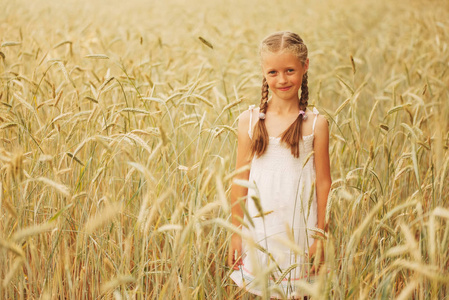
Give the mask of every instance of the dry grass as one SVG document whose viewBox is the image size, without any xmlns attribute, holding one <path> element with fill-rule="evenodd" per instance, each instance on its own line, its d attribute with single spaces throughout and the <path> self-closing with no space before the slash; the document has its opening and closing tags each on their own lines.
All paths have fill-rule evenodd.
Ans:
<svg viewBox="0 0 449 300">
<path fill-rule="evenodd" d="M 4 299 L 20 298 L 117 299 L 230 299 L 239 293 L 230 280 L 226 263 L 227 240 L 230 232 L 228 194 L 233 172 L 236 146 L 236 117 L 252 103 L 258 103 L 261 80 L 258 67 L 257 44 L 266 34 L 279 29 L 288 29 L 301 33 L 310 48 L 310 101 L 330 120 L 333 188 L 328 203 L 329 235 L 326 245 L 326 263 L 331 272 L 312 285 L 302 284 L 317 299 L 361 298 L 444 299 L 449 292 L 449 186 L 449 120 L 449 7 L 446 1 L 330 1 L 286 1 L 262 4 L 255 1 L 208 2 L 199 0 L 185 4 L 181 1 L 112 1 L 108 5 L 99 1 L 21 1 L 4 3 L 0 17 L 0 178 L 0 297 Z"/>
</svg>

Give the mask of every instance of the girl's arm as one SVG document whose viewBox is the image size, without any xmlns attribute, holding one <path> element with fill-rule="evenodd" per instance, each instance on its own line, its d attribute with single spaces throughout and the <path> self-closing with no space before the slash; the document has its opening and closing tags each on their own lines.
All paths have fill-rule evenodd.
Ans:
<svg viewBox="0 0 449 300">
<path fill-rule="evenodd" d="M 325 220 L 327 200 L 331 185 L 329 149 L 329 132 L 327 120 L 322 116 L 318 116 L 318 117 L 315 129 L 314 150 L 315 159 L 316 179 L 317 212 L 317 227 L 325 231 L 326 227 Z M 320 239 L 316 239 L 309 249 L 309 257 L 315 256 Z M 324 252 L 321 250 L 321 257 L 317 258 L 321 261 L 324 257 Z M 315 272 L 315 268 L 313 265 L 311 272 Z"/>
<path fill-rule="evenodd" d="M 249 159 L 251 142 L 248 134 L 249 124 L 249 119 L 251 111 L 247 110 L 242 113 L 239 117 L 238 128 L 238 143 L 236 163 L 236 170 L 250 164 L 250 157 Z M 243 212 L 242 207 L 246 204 L 244 199 L 241 204 L 239 200 L 244 198 L 247 194 L 248 190 L 244 187 L 233 183 L 231 189 L 231 223 L 237 227 L 241 228 L 241 221 L 243 218 Z M 231 242 L 229 247 L 228 260 L 229 266 L 237 270 L 242 263 L 241 254 L 242 256 L 242 240 L 240 235 L 233 233 L 231 237 Z M 249 170 L 245 170 L 234 177 L 236 179 L 249 180 Z M 237 251 L 237 255 L 235 257 L 235 251 Z"/>
<path fill-rule="evenodd" d="M 317 222 L 317 227 L 325 231 L 325 219 L 327 200 L 331 185 L 330 165 L 329 152 L 329 132 L 327 120 L 322 116 L 318 116 L 315 130 L 314 149 L 315 160 L 316 178 L 316 188 L 318 217 Z"/>
</svg>

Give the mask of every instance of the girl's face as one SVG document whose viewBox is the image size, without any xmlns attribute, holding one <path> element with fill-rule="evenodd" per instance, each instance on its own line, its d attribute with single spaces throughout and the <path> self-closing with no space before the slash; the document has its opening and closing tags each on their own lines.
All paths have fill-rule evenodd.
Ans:
<svg viewBox="0 0 449 300">
<path fill-rule="evenodd" d="M 273 94 L 273 96 L 283 100 L 299 101 L 298 92 L 301 86 L 303 76 L 307 70 L 309 62 L 308 60 L 303 64 L 297 57 L 297 56 L 290 51 L 280 51 L 273 53 L 268 52 L 262 54 L 262 68 L 263 74 L 267 81 L 269 87 Z"/>
</svg>

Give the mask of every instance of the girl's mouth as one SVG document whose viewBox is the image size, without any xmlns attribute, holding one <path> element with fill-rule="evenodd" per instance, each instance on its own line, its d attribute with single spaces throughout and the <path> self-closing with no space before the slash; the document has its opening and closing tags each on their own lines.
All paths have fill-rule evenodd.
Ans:
<svg viewBox="0 0 449 300">
<path fill-rule="evenodd" d="M 280 88 L 277 88 L 282 91 L 286 91 L 290 89 L 290 87 L 284 87 Z"/>
</svg>

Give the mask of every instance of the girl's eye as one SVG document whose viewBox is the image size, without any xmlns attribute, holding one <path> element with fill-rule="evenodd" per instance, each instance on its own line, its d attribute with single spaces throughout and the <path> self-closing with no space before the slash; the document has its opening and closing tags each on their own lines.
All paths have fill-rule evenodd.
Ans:
<svg viewBox="0 0 449 300">
<path fill-rule="evenodd" d="M 294 69 L 288 69 L 287 71 L 290 73 L 294 72 Z"/>
<path fill-rule="evenodd" d="M 269 71 L 268 73 L 269 75 L 273 75 L 276 74 L 276 71 Z"/>
</svg>

